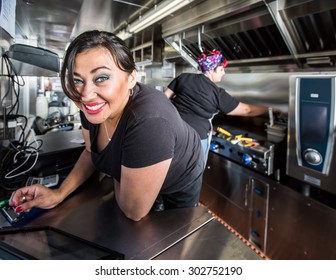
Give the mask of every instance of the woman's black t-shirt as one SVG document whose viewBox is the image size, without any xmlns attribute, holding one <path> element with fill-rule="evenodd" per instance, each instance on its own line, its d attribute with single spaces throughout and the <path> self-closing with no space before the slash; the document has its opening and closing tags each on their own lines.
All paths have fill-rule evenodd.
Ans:
<svg viewBox="0 0 336 280">
<path fill-rule="evenodd" d="M 99 124 L 93 124 L 89 122 L 81 111 L 81 117 L 83 128 L 88 129 L 90 134 L 92 161 L 96 169 L 107 174 L 120 182 L 121 170 L 121 165 L 131 168 L 138 168 L 148 166 L 171 158 L 172 162 L 165 180 L 161 189 L 161 194 L 169 194 L 173 201 L 177 197 L 176 207 L 183 207 L 185 202 L 190 199 L 198 198 L 201 186 L 193 187 L 193 183 L 201 177 L 202 171 L 202 156 L 199 136 L 194 129 L 182 120 L 176 109 L 166 97 L 163 93 L 143 84 L 137 83 L 128 104 L 125 109 L 112 138 L 103 151 L 97 153 L 97 137 L 99 129 Z M 179 201 L 178 196 L 183 197 L 183 201 Z"/>
</svg>

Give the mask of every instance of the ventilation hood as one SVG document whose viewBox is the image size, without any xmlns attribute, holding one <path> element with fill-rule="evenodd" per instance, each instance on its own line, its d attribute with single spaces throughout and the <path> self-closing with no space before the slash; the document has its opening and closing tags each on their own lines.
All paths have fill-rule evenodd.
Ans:
<svg viewBox="0 0 336 280">
<path fill-rule="evenodd" d="M 202 49 L 220 49 L 229 61 L 230 71 L 235 69 L 240 72 L 256 70 L 289 71 L 304 70 L 311 71 L 312 69 L 325 70 L 335 69 L 336 53 L 336 0 L 280 0 L 276 1 L 246 0 L 235 1 L 225 0 L 213 0 L 203 2 L 189 10 L 174 17 L 162 23 L 163 38 L 184 60 L 197 67 L 196 61 Z M 166 57 L 167 62 L 173 62 L 176 57 L 170 53 Z"/>
</svg>

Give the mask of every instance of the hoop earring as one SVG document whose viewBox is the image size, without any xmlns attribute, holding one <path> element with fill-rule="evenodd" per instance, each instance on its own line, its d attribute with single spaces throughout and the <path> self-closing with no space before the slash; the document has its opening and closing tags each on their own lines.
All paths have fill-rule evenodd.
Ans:
<svg viewBox="0 0 336 280">
<path fill-rule="evenodd" d="M 130 91 L 130 97 L 132 97 L 134 93 L 133 88 L 131 88 Z"/>
</svg>

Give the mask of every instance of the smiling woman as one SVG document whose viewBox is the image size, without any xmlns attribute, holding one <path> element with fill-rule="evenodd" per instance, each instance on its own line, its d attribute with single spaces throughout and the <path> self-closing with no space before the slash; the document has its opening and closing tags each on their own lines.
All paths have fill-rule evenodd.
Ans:
<svg viewBox="0 0 336 280">
<path fill-rule="evenodd" d="M 198 205 L 203 173 L 202 156 L 199 135 L 183 121 L 175 108 L 163 93 L 136 81 L 136 69 L 132 54 L 121 39 L 109 32 L 93 30 L 82 33 L 70 44 L 65 55 L 61 73 L 62 86 L 66 95 L 74 101 L 80 110 L 83 135 L 86 147 L 73 169 L 58 189 L 53 190 L 37 185 L 21 188 L 12 194 L 10 204 L 16 206 L 17 211 L 26 211 L 33 207 L 50 208 L 55 207 L 87 179 L 96 169 L 114 179 L 114 190 L 117 203 L 126 216 L 136 221 L 147 215 L 149 211 L 173 208 L 194 207 Z M 22 196 L 29 198 L 26 202 L 22 202 Z"/>
</svg>

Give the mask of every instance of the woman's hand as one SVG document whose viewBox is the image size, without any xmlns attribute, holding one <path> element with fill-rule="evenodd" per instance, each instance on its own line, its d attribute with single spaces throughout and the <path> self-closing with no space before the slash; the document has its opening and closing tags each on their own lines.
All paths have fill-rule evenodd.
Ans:
<svg viewBox="0 0 336 280">
<path fill-rule="evenodd" d="M 15 212 L 19 213 L 22 212 L 26 212 L 30 211 L 33 207 L 37 207 L 45 209 L 49 209 L 56 206 L 63 200 L 60 193 L 56 188 L 56 190 L 50 189 L 42 185 L 38 184 L 33 185 L 24 187 L 17 190 L 13 192 L 10 198 L 9 203 L 11 206 L 15 207 Z"/>
</svg>

